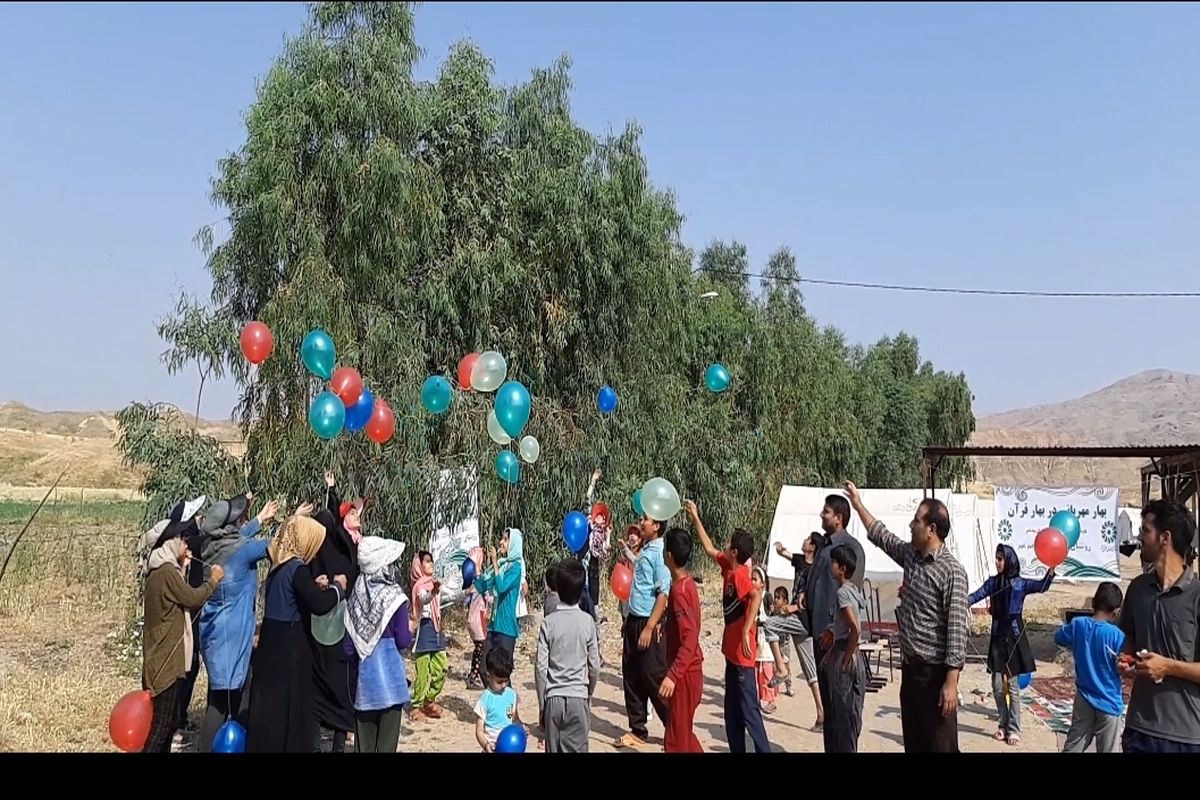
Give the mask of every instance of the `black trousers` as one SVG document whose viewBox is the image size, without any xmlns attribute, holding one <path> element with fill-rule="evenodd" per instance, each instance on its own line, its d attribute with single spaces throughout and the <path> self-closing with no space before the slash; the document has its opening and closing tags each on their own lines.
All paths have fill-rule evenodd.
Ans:
<svg viewBox="0 0 1200 800">
<path fill-rule="evenodd" d="M 900 705 L 904 748 L 906 753 L 959 753 L 957 719 L 957 710 L 944 718 L 939 707 L 941 692 L 948 671 L 945 665 L 936 665 L 917 662 L 905 662 L 902 667 L 902 679 L 900 691 Z"/>
<path fill-rule="evenodd" d="M 589 560 L 588 573 L 588 591 L 597 615 L 599 614 L 601 569 L 600 560 L 593 554 Z"/>
<path fill-rule="evenodd" d="M 629 614 L 623 628 L 622 673 L 625 704 L 631 732 L 645 741 L 648 737 L 648 703 L 652 705 L 665 726 L 668 715 L 668 705 L 658 696 L 658 690 L 669 668 L 666 658 L 666 646 L 663 627 L 660 622 L 651 638 L 650 648 L 643 651 L 638 649 L 638 641 L 648 622 L 648 618 Z"/>
</svg>

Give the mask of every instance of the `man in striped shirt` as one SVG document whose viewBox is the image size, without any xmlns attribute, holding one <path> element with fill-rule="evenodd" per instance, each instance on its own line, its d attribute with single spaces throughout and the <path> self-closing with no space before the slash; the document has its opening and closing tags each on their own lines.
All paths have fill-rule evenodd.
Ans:
<svg viewBox="0 0 1200 800">
<path fill-rule="evenodd" d="M 844 485 L 847 497 L 868 532 L 868 539 L 903 568 L 904 597 L 898 613 L 901 650 L 903 662 L 900 704 L 905 752 L 958 752 L 957 712 L 959 675 L 965 663 L 969 630 L 967 572 L 944 545 L 950 531 L 949 512 L 941 501 L 929 497 L 920 503 L 910 524 L 911 542 L 906 542 L 891 532 L 865 508 L 855 485 L 849 481 Z"/>
</svg>

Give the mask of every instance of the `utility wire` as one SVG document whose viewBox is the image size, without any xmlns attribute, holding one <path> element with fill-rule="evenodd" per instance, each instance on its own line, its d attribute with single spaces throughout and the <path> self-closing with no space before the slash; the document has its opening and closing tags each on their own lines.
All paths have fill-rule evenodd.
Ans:
<svg viewBox="0 0 1200 800">
<path fill-rule="evenodd" d="M 696 269 L 695 272 L 715 276 L 753 278 L 765 281 L 775 281 L 836 287 L 925 293 L 1012 297 L 1089 298 L 1200 298 L 1200 291 L 1163 292 L 1159 291 L 1142 292 L 1120 291 L 1064 291 L 980 289 L 889 284 L 779 276 L 771 276 L 755 273 Z"/>
</svg>

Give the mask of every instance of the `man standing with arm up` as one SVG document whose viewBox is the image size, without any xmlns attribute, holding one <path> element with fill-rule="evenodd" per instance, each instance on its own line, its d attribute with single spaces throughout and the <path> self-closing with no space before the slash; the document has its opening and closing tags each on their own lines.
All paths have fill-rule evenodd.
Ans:
<svg viewBox="0 0 1200 800">
<path fill-rule="evenodd" d="M 864 507 L 856 486 L 848 480 L 845 485 L 846 495 L 868 532 L 868 539 L 903 568 L 904 601 L 898 611 L 902 667 L 900 702 L 905 752 L 959 752 L 957 722 L 958 688 L 959 677 L 965 661 L 968 634 L 967 573 L 944 545 L 950 531 L 949 512 L 941 501 L 928 497 L 921 502 L 910 524 L 911 543 L 907 543 L 892 533 Z"/>
<path fill-rule="evenodd" d="M 859 566 L 851 581 L 861 594 L 865 573 L 866 558 L 861 543 L 845 530 L 850 521 L 850 505 L 846 498 L 836 495 L 828 495 L 821 513 L 822 526 L 829 543 L 819 550 L 809 571 L 805 596 L 805 605 L 811 616 L 812 624 L 810 634 L 816 663 L 820 664 L 825 655 L 825 647 L 821 645 L 822 636 L 827 630 L 832 635 L 837 606 L 838 585 L 832 573 L 830 555 L 834 547 L 842 545 L 852 550 Z M 829 681 L 823 669 L 817 669 L 818 685 L 822 709 L 829 709 L 831 700 Z M 835 748 L 830 731 L 826 725 L 822 730 L 825 752 L 834 752 Z"/>
</svg>

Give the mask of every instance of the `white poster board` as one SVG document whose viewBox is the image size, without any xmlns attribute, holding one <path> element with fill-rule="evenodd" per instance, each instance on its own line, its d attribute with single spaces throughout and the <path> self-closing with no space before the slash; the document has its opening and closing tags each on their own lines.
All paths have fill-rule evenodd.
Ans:
<svg viewBox="0 0 1200 800">
<path fill-rule="evenodd" d="M 431 517 L 434 528 L 430 535 L 428 549 L 434 559 L 435 571 L 444 588 L 441 594 L 443 607 L 462 595 L 462 564 L 471 548 L 479 546 L 479 513 L 477 477 L 473 469 L 457 470 L 441 470 L 437 488 L 431 498 Z M 467 494 L 466 511 L 456 513 L 461 507 L 459 501 L 464 488 Z"/>
<path fill-rule="evenodd" d="M 1012 546 L 1021 560 L 1023 576 L 1036 578 L 1045 574 L 1047 568 L 1037 560 L 1034 549 L 1035 536 L 1050 524 L 1051 517 L 1060 510 L 1070 510 L 1079 518 L 1081 530 L 1076 546 L 1070 550 L 1066 561 L 1055 570 L 1062 577 L 1087 581 L 1119 580 L 1117 488 L 1108 487 L 997 487 L 995 495 L 995 535 L 997 543 Z"/>
</svg>

